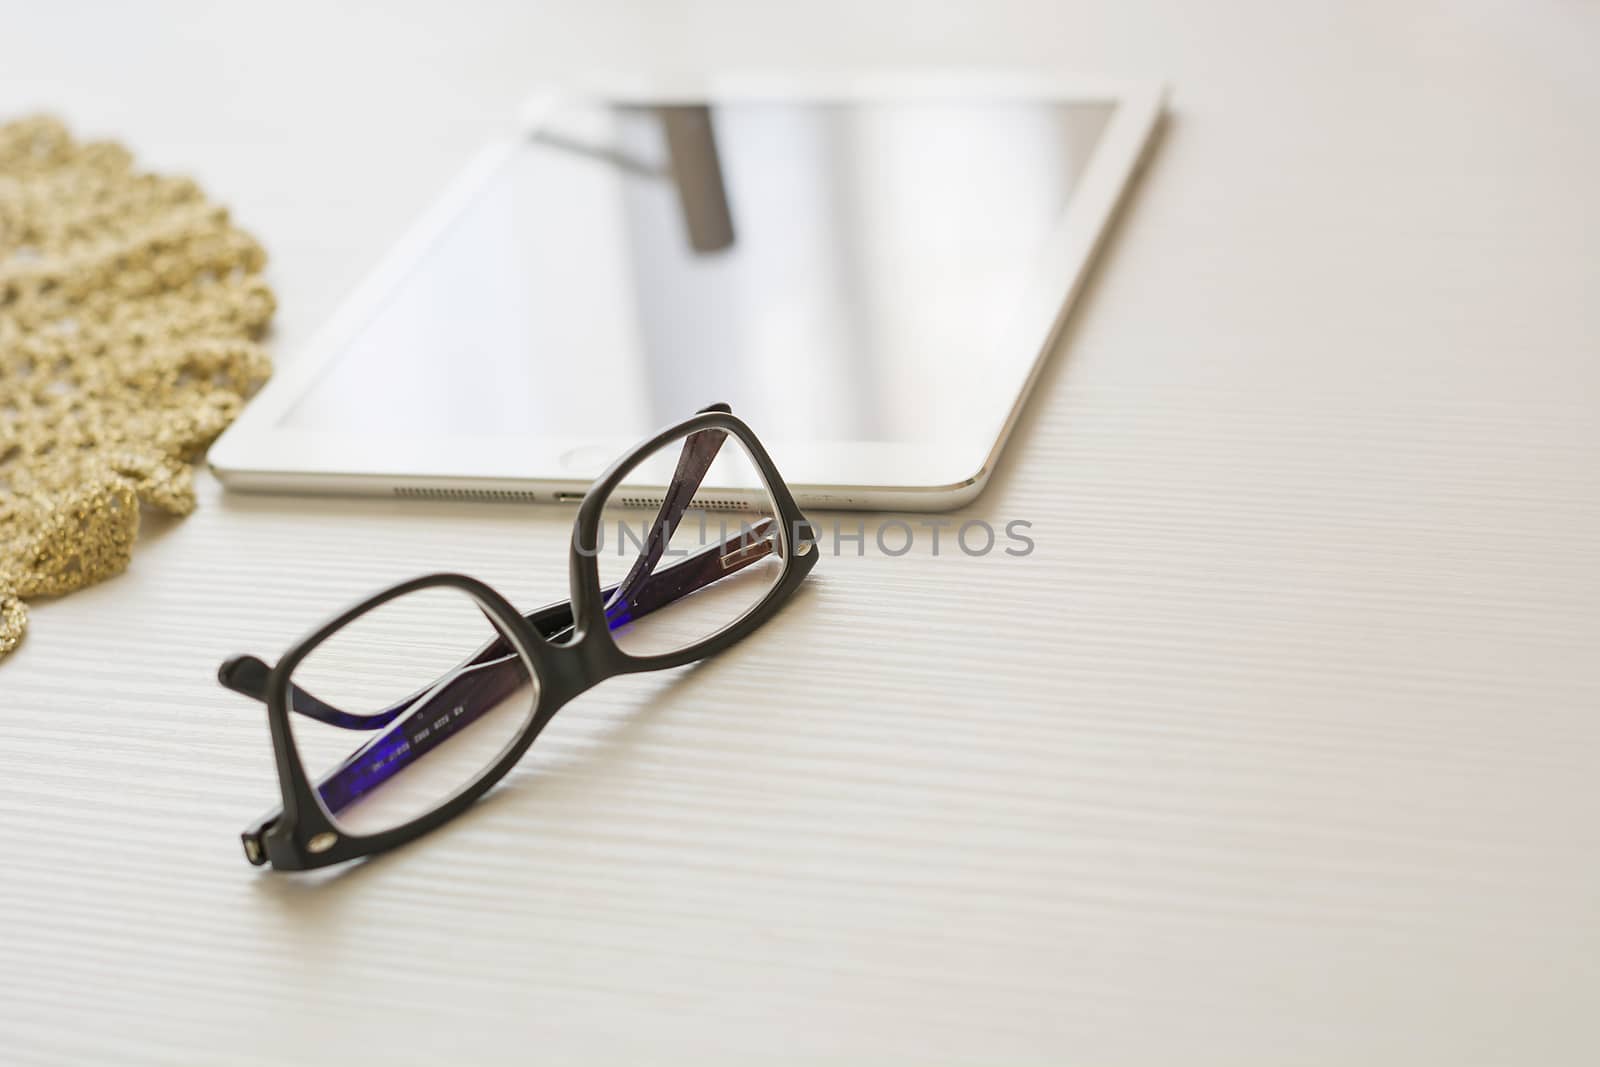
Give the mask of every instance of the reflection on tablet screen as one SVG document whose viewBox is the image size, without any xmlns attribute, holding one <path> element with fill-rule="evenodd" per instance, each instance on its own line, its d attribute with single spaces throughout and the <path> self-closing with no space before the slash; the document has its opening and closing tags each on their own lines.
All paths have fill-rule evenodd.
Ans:
<svg viewBox="0 0 1600 1067">
<path fill-rule="evenodd" d="M 1043 102 L 929 103 L 878 104 L 745 102 L 701 108 L 597 107 L 562 115 L 519 148 L 436 241 L 339 357 L 282 420 L 284 426 L 356 432 L 427 426 L 428 432 L 637 437 L 712 401 L 726 401 L 774 440 L 922 442 L 1005 411 L 1020 391 L 1033 353 L 1001 351 L 1000 335 L 1105 125 L 1112 106 Z"/>
</svg>

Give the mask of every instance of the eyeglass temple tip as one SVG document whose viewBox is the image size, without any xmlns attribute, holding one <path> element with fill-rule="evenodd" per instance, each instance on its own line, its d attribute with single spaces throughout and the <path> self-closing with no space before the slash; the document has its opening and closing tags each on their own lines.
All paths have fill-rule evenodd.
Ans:
<svg viewBox="0 0 1600 1067">
<path fill-rule="evenodd" d="M 264 692 L 265 681 L 270 669 L 261 659 L 250 655 L 235 655 L 224 661 L 218 669 L 218 681 L 223 687 L 255 699 L 261 699 Z"/>
</svg>

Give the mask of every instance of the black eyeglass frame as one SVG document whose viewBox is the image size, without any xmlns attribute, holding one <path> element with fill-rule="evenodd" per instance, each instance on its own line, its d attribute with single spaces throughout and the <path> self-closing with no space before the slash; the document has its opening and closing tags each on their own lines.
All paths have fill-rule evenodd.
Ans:
<svg viewBox="0 0 1600 1067">
<path fill-rule="evenodd" d="M 224 664 L 218 676 L 224 685 L 265 701 L 282 797 L 282 810 L 264 818 L 242 835 L 247 859 L 282 870 L 304 870 L 336 864 L 398 847 L 440 826 L 462 812 L 510 772 L 556 713 L 576 696 L 617 675 L 667 669 L 698 661 L 731 647 L 770 619 L 795 592 L 818 558 L 816 529 L 805 519 L 764 447 L 746 424 L 720 404 L 666 428 L 635 447 L 607 469 L 586 493 L 574 522 L 569 552 L 570 601 L 553 604 L 524 616 L 488 584 L 459 573 L 434 573 L 394 585 L 346 609 L 300 640 L 271 669 L 250 657 L 236 657 Z M 536 673 L 539 689 L 529 718 L 493 765 L 437 807 L 397 827 L 364 836 L 341 828 L 324 808 L 298 753 L 290 723 L 290 679 L 307 655 L 344 626 L 390 600 L 428 588 L 453 588 L 473 597 Z M 695 644 L 666 654 L 634 655 L 619 648 L 608 624 L 596 553 L 605 502 L 639 463 L 674 441 L 704 430 L 721 430 L 737 438 L 755 464 L 775 506 L 784 570 L 764 598 L 734 622 Z M 558 644 L 550 639 L 571 629 L 571 637 Z"/>
</svg>

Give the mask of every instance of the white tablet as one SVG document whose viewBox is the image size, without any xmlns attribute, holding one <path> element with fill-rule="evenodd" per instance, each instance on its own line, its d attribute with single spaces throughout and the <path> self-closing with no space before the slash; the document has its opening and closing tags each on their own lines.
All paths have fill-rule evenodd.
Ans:
<svg viewBox="0 0 1600 1067">
<path fill-rule="evenodd" d="M 211 450 L 210 465 L 229 488 L 564 502 L 576 499 L 609 462 L 651 431 L 715 402 L 728 402 L 761 437 L 803 507 L 938 510 L 960 506 L 980 492 L 1162 112 L 1161 86 L 1099 87 L 1028 79 L 950 78 L 734 82 L 540 98 L 520 136 L 486 151 Z"/>
</svg>

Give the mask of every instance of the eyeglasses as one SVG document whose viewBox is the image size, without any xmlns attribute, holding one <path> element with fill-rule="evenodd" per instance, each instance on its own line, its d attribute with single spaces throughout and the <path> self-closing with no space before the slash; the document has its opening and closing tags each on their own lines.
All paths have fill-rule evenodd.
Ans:
<svg viewBox="0 0 1600 1067">
<path fill-rule="evenodd" d="M 762 445 L 726 405 L 716 405 L 656 434 L 615 463 L 584 496 L 575 521 L 570 552 L 570 598 L 524 615 L 485 583 L 459 574 L 432 574 L 398 584 L 340 613 L 297 644 L 273 668 L 252 656 L 233 657 L 218 672 L 222 685 L 266 704 L 283 804 L 241 835 L 248 861 L 290 870 L 319 867 L 391 849 L 435 828 L 464 810 L 510 771 L 562 705 L 614 675 L 676 667 L 718 653 L 753 632 L 790 598 L 816 563 L 816 531 L 801 513 Z"/>
</svg>

